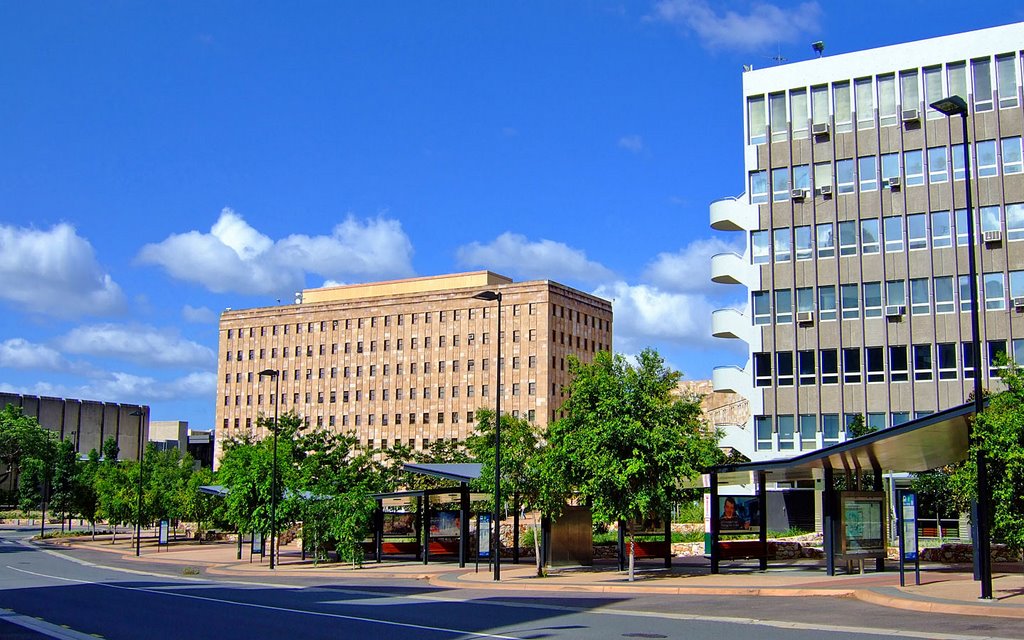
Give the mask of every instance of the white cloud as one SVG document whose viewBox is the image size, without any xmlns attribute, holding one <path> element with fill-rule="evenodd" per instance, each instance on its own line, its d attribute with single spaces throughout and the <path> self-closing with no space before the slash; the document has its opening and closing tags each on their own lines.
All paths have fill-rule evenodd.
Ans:
<svg viewBox="0 0 1024 640">
<path fill-rule="evenodd" d="M 614 324 L 613 325 L 615 350 L 626 353 L 637 353 L 647 346 L 655 346 L 658 341 L 667 341 L 686 346 L 706 346 L 712 343 L 710 332 L 710 316 L 714 307 L 703 295 L 666 292 L 648 284 L 631 285 L 620 281 L 598 287 L 593 293 L 598 296 L 613 301 Z"/>
<path fill-rule="evenodd" d="M 57 341 L 64 350 L 71 353 L 118 358 L 144 365 L 167 366 L 212 366 L 215 360 L 213 351 L 209 348 L 181 337 L 175 332 L 141 325 L 100 324 L 75 328 Z"/>
<path fill-rule="evenodd" d="M 717 7 L 704 0 L 661 0 L 655 4 L 652 18 L 672 24 L 696 35 L 708 49 L 731 48 L 749 50 L 773 46 L 780 42 L 798 41 L 802 37 L 819 29 L 822 8 L 816 1 L 804 2 L 794 7 L 785 9 L 766 2 L 754 2 L 746 14 L 731 10 L 716 11 Z"/>
<path fill-rule="evenodd" d="M 0 368 L 51 370 L 62 370 L 68 366 L 67 362 L 58 351 L 45 345 L 32 343 L 22 338 L 13 338 L 0 343 Z"/>
<path fill-rule="evenodd" d="M 110 372 L 81 385 L 64 385 L 42 382 L 32 385 L 15 387 L 7 383 L 0 383 L 0 391 L 9 392 L 115 402 L 149 404 L 159 401 L 208 396 L 212 398 L 216 390 L 216 375 L 211 372 L 194 372 L 181 377 L 165 381 L 146 376 L 142 376 L 121 372 Z"/>
<path fill-rule="evenodd" d="M 610 279 L 613 273 L 601 264 L 587 259 L 585 252 L 570 247 L 566 244 L 544 239 L 532 243 L 523 235 L 506 232 L 487 245 L 475 242 L 460 247 L 457 251 L 458 262 L 464 266 L 482 268 L 527 279 L 548 279 L 594 283 Z"/>
<path fill-rule="evenodd" d="M 197 283 L 214 292 L 234 292 L 243 294 L 289 296 L 295 291 L 304 288 L 307 273 L 320 275 L 326 279 L 358 278 L 375 279 L 410 276 L 414 273 L 411 265 L 412 245 L 398 221 L 381 217 L 361 221 L 351 216 L 334 227 L 330 235 L 311 236 L 296 234 L 275 241 L 258 231 L 231 209 L 225 207 L 209 233 L 194 231 L 172 235 L 161 242 L 144 245 L 138 256 L 142 263 L 161 266 L 174 278 Z"/>
<path fill-rule="evenodd" d="M 731 252 L 742 254 L 744 250 L 742 246 L 731 244 L 717 238 L 696 239 L 676 253 L 659 253 L 656 257 L 645 269 L 644 279 L 665 290 L 679 292 L 709 292 L 716 286 L 711 280 L 710 261 L 712 256 L 719 253 Z"/>
<path fill-rule="evenodd" d="M 91 243 L 79 236 L 72 225 L 61 223 L 45 231 L 28 228 L 0 225 L 0 281 L 4 282 L 0 290 L 0 297 L 29 312 L 67 318 L 89 315 L 105 315 L 121 312 L 126 304 L 121 289 L 97 262 Z"/>
<path fill-rule="evenodd" d="M 213 323 L 218 321 L 218 315 L 206 306 L 195 307 L 185 304 L 182 310 L 182 316 L 184 320 L 191 323 L 206 324 Z"/>
<path fill-rule="evenodd" d="M 618 143 L 619 147 L 634 153 L 639 153 L 645 150 L 645 144 L 642 137 L 636 134 L 628 135 L 619 138 Z"/>
</svg>

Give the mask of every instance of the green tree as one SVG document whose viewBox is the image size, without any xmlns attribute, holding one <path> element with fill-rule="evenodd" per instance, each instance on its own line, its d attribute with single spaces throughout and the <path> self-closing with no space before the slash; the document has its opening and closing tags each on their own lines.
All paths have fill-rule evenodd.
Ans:
<svg viewBox="0 0 1024 640">
<path fill-rule="evenodd" d="M 867 425 L 863 414 L 857 413 L 847 428 L 850 437 L 853 438 L 859 437 L 877 431 L 876 427 Z"/>
<path fill-rule="evenodd" d="M 90 522 L 93 540 L 95 540 L 96 528 L 96 520 L 99 510 L 99 496 L 97 488 L 99 481 L 100 454 L 93 448 L 89 453 L 87 459 L 81 465 L 75 479 L 74 488 L 74 511 Z"/>
<path fill-rule="evenodd" d="M 188 477 L 182 497 L 181 508 L 181 517 L 187 521 L 196 523 L 196 532 L 201 543 L 205 531 L 204 524 L 210 523 L 214 518 L 220 503 L 220 498 L 200 491 L 200 487 L 214 485 L 216 481 L 216 477 L 213 471 L 204 467 L 196 470 Z"/>
<path fill-rule="evenodd" d="M 116 544 L 117 527 L 132 522 L 137 509 L 136 498 L 137 493 L 134 487 L 138 477 L 133 471 L 137 472 L 138 464 L 133 462 L 122 464 L 118 461 L 119 449 L 116 438 L 110 437 L 102 444 L 103 454 L 96 470 L 96 480 L 95 485 L 98 501 L 97 516 L 105 520 L 111 526 L 113 534 L 111 544 Z M 129 465 L 134 465 L 135 469 L 129 469 Z"/>
<path fill-rule="evenodd" d="M 1002 378 L 1006 389 L 990 397 L 989 404 L 973 423 L 974 436 L 967 460 L 955 468 L 950 478 L 950 486 L 958 504 L 965 504 L 977 496 L 977 453 L 982 450 L 988 466 L 991 526 L 992 536 L 1018 551 L 1024 550 L 1024 369 L 1014 364 L 1006 364 L 1004 356 Z"/>
<path fill-rule="evenodd" d="M 40 426 L 36 418 L 25 415 L 20 407 L 8 404 L 0 412 L 0 461 L 6 469 L 0 469 L 0 480 L 7 478 L 18 478 L 19 493 L 22 488 L 29 493 L 18 498 L 19 504 L 41 505 L 46 484 L 51 476 L 56 435 Z M 34 459 L 30 476 L 23 481 L 20 478 L 22 467 L 29 459 Z"/>
<path fill-rule="evenodd" d="M 705 468 L 721 461 L 724 457 L 717 445 L 718 434 L 703 422 L 699 398 L 680 398 L 674 394 L 681 374 L 666 367 L 661 356 L 653 349 L 646 349 L 637 356 L 637 366 L 630 365 L 623 356 L 601 352 L 588 366 L 570 357 L 570 371 L 573 378 L 566 392 L 568 396 L 563 405 L 565 416 L 552 424 L 549 430 L 553 474 L 564 478 L 575 488 L 581 501 L 590 504 L 596 517 L 605 521 L 641 520 L 652 515 L 668 517 L 673 504 L 686 496 L 678 481 L 696 476 Z M 629 542 L 629 579 L 634 580 L 635 544 L 632 530 L 627 527 Z"/>
<path fill-rule="evenodd" d="M 78 472 L 77 457 L 73 443 L 66 439 L 56 443 L 52 479 L 51 507 L 55 512 L 59 511 L 62 515 L 62 531 L 64 526 L 64 521 L 73 516 L 75 504 L 75 489 Z"/>
</svg>

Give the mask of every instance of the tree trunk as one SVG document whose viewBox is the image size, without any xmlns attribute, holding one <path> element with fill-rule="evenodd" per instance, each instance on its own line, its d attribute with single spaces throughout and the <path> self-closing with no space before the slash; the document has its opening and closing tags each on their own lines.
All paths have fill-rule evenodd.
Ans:
<svg viewBox="0 0 1024 640">
<path fill-rule="evenodd" d="M 112 526 L 112 532 L 113 532 L 111 544 L 113 545 L 116 544 L 116 537 L 117 531 L 116 524 Z"/>
<path fill-rule="evenodd" d="M 628 581 L 632 583 L 635 579 L 635 542 L 633 534 L 630 528 L 627 527 L 627 532 L 629 539 L 629 551 L 628 574 Z"/>
<path fill-rule="evenodd" d="M 540 539 L 542 535 L 541 525 L 540 527 L 541 517 L 535 513 L 534 524 L 534 537 L 535 556 L 537 572 L 537 577 L 543 577 L 544 575 L 542 553 L 541 555 Z"/>
</svg>

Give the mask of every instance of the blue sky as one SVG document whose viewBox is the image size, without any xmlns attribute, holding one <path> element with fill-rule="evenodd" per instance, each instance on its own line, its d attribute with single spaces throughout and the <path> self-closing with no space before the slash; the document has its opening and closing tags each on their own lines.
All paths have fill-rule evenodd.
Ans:
<svg viewBox="0 0 1024 640">
<path fill-rule="evenodd" d="M 153 419 L 184 419 L 199 429 L 213 425 L 218 317 L 221 310 L 287 302 L 298 288 L 486 268 L 520 279 L 550 278 L 615 300 L 615 348 L 628 354 L 653 345 L 690 378 L 707 378 L 715 365 L 743 362 L 742 344 L 709 338 L 710 310 L 743 304 L 741 288 L 710 284 L 707 260 L 739 240 L 709 230 L 708 203 L 743 191 L 741 65 L 770 66 L 778 54 L 793 62 L 813 56 L 809 42 L 824 39 L 828 55 L 1023 20 L 1024 10 L 982 0 L 965 13 L 953 2 L 904 1 L 899 3 L 650 1 L 621 3 L 596 1 L 488 3 L 212 2 L 1 3 L 0 12 L 0 390 L 151 404 Z"/>
</svg>

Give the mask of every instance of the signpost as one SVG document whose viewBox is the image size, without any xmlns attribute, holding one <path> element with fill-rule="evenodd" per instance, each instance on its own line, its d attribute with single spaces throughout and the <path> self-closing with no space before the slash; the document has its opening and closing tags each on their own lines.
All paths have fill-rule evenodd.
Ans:
<svg viewBox="0 0 1024 640">
<path fill-rule="evenodd" d="M 252 563 L 252 557 L 257 554 L 261 555 L 261 563 L 264 550 L 264 537 L 262 532 L 253 532 L 251 542 L 250 559 L 250 563 Z"/>
<path fill-rule="evenodd" d="M 479 559 L 483 557 L 488 558 L 488 566 L 490 569 L 491 561 L 491 514 L 479 514 L 477 517 L 477 565 L 476 570 L 479 571 Z"/>
<path fill-rule="evenodd" d="M 900 587 L 905 586 L 905 563 L 913 560 L 915 571 L 915 585 L 920 585 L 920 568 L 919 545 L 917 525 L 918 516 L 916 494 L 913 490 L 901 489 L 897 491 L 897 523 L 899 552 Z"/>
<path fill-rule="evenodd" d="M 169 543 L 169 520 L 164 519 L 159 522 L 159 529 L 158 550 L 160 546 L 167 546 Z"/>
</svg>

